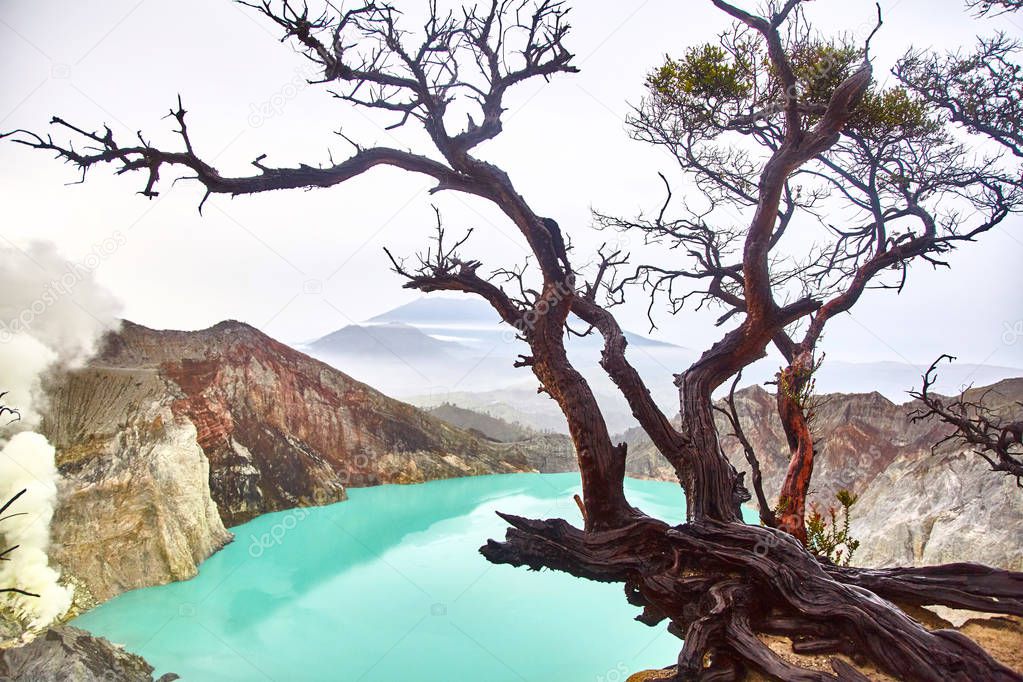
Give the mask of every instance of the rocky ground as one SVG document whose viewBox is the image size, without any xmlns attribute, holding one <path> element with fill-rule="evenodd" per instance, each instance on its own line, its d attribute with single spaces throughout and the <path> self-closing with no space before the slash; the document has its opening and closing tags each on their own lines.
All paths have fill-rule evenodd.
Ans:
<svg viewBox="0 0 1023 682">
<path fill-rule="evenodd" d="M 37 682 L 153 682 L 153 668 L 143 658 L 130 653 L 102 638 L 96 637 L 82 630 L 67 625 L 49 629 L 24 646 L 0 650 L 0 680 L 13 680 Z M 179 676 L 166 673 L 155 682 L 170 682 Z"/>
<path fill-rule="evenodd" d="M 1023 620 L 1011 617 L 1000 617 L 988 619 L 971 619 L 955 628 L 981 645 L 997 660 L 1016 671 L 1023 673 L 1023 651 L 1019 645 L 1023 640 Z M 783 659 L 806 668 L 828 672 L 833 672 L 830 661 L 833 656 L 815 656 L 797 655 L 792 652 L 792 642 L 787 638 L 776 636 L 761 636 L 762 640 Z M 848 663 L 856 665 L 857 670 L 872 682 L 899 682 L 899 680 L 869 665 L 857 664 L 846 656 L 836 656 Z M 626 682 L 652 682 L 670 679 L 674 671 L 670 668 L 640 671 L 627 678 Z M 913 614 L 930 629 L 951 628 L 951 624 L 931 614 Z M 768 682 L 769 678 L 755 673 L 747 677 L 748 682 Z"/>
</svg>

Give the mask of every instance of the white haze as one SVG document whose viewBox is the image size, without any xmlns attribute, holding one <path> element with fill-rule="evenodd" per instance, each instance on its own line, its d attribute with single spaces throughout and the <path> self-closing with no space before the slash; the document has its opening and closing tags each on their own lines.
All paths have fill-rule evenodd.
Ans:
<svg viewBox="0 0 1023 682">
<path fill-rule="evenodd" d="M 0 588 L 14 587 L 41 595 L 37 598 L 5 592 L 2 605 L 32 628 L 43 627 L 66 612 L 71 603 L 73 591 L 59 583 L 60 574 L 49 562 L 50 523 L 56 507 L 59 475 L 54 463 L 55 448 L 37 431 L 45 406 L 40 384 L 46 373 L 60 367 L 74 367 L 92 355 L 104 331 L 116 328 L 119 303 L 95 282 L 94 273 L 113 244 L 97 245 L 81 262 L 68 263 L 51 243 L 35 242 L 24 249 L 0 248 L 0 364 L 0 390 L 8 392 L 2 403 L 19 411 L 22 419 L 10 423 L 10 414 L 3 417 L 0 436 L 0 505 L 22 490 L 27 490 L 5 514 L 19 514 L 0 521 L 1 548 L 19 545 L 0 566 Z"/>
</svg>

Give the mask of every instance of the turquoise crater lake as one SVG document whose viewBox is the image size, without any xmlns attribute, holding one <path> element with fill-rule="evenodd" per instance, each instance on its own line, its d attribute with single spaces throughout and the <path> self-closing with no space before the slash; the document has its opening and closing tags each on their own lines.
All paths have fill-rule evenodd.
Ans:
<svg viewBox="0 0 1023 682">
<path fill-rule="evenodd" d="M 235 541 L 202 564 L 199 575 L 191 580 L 128 592 L 77 618 L 72 624 L 108 638 L 145 657 L 160 673 L 177 672 L 185 681 L 326 680 L 361 682 L 484 680 L 491 682 L 622 682 L 634 671 L 673 663 L 681 644 L 662 627 L 650 628 L 631 620 L 639 611 L 626 603 L 621 585 L 600 584 L 549 571 L 537 572 L 490 564 L 476 550 L 489 538 L 502 538 L 506 527 L 494 510 L 541 518 L 559 516 L 578 523 L 579 513 L 572 499 L 580 481 L 576 474 L 524 474 L 455 479 L 408 486 L 387 486 L 350 490 L 350 501 L 329 506 L 268 514 L 233 529 Z M 683 501 L 677 484 L 628 480 L 629 499 L 650 514 L 675 522 L 683 517 Z"/>
</svg>

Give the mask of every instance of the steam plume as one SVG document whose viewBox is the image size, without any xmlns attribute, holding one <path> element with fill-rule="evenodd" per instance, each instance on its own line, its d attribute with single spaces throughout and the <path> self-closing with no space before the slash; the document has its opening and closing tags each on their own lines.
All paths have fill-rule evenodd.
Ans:
<svg viewBox="0 0 1023 682">
<path fill-rule="evenodd" d="M 0 549 L 19 545 L 0 566 L 0 587 L 15 587 L 41 595 L 37 598 L 10 593 L 0 595 L 0 604 L 33 628 L 45 626 L 66 612 L 73 598 L 70 590 L 59 583 L 59 573 L 48 561 L 50 524 L 57 502 L 58 474 L 53 446 L 37 431 L 44 406 L 40 380 L 51 370 L 78 365 L 94 352 L 104 331 L 117 327 L 118 303 L 93 279 L 94 270 L 124 241 L 119 233 L 95 247 L 81 262 L 69 263 L 61 257 L 53 244 L 37 242 L 24 249 L 0 248 L 0 391 L 8 391 L 3 403 L 20 411 L 21 419 L 8 424 L 9 414 L 0 419 L 0 505 L 22 490 L 27 490 L 5 514 L 19 513 L 0 522 Z"/>
</svg>

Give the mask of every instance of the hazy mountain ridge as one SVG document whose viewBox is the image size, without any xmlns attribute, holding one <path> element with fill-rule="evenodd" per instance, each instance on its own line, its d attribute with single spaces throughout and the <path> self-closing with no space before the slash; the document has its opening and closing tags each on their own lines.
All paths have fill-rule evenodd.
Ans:
<svg viewBox="0 0 1023 682">
<path fill-rule="evenodd" d="M 491 440 L 502 442 L 514 442 L 526 440 L 541 434 L 517 422 L 510 422 L 483 412 L 479 412 L 463 408 L 450 403 L 443 403 L 435 407 L 425 410 L 430 414 L 453 425 L 471 432 L 477 433 Z"/>
<path fill-rule="evenodd" d="M 438 392 L 433 394 L 408 396 L 408 401 L 424 409 L 432 409 L 445 403 L 498 418 L 508 422 L 521 424 L 537 432 L 551 432 L 567 435 L 567 425 L 557 403 L 531 385 L 517 385 L 506 388 L 483 391 Z M 615 402 L 610 394 L 598 393 L 598 400 L 604 399 L 604 417 L 609 429 L 613 432 L 623 431 L 633 424 L 634 420 L 626 405 Z"/>
<path fill-rule="evenodd" d="M 429 330 L 477 331 L 508 336 L 514 331 L 502 322 L 489 303 L 475 298 L 456 299 L 433 296 L 428 296 L 390 310 L 368 320 L 366 324 L 401 324 Z M 626 330 L 625 335 L 632 346 L 681 348 L 675 345 Z M 581 338 L 575 337 L 572 341 L 579 344 L 595 346 L 603 345 L 599 335 L 594 334 Z"/>
<path fill-rule="evenodd" d="M 464 357 L 471 349 L 455 342 L 439 340 L 422 332 L 416 327 L 402 323 L 391 323 L 376 325 L 349 325 L 316 340 L 305 347 L 314 354 L 360 354 L 370 357 L 380 357 L 385 358 L 389 355 L 399 358 L 428 356 L 438 361 L 449 358 Z"/>
<path fill-rule="evenodd" d="M 529 370 L 513 368 L 515 357 L 527 349 L 508 326 L 502 324 L 487 303 L 478 300 L 426 297 L 373 317 L 363 325 L 351 325 L 298 348 L 391 395 L 427 408 L 448 402 L 542 430 L 565 432 L 564 421 L 556 404 L 530 394 L 538 385 Z M 898 403 L 907 399 L 907 391 L 918 387 L 927 365 L 907 361 L 852 362 L 826 357 L 815 379 L 821 393 L 862 393 L 877 392 Z M 678 411 L 678 394 L 672 376 L 688 367 L 699 356 L 695 350 L 627 331 L 627 356 L 646 381 L 654 398 L 666 413 Z M 623 431 L 635 424 L 628 406 L 599 364 L 602 341 L 597 333 L 581 338 L 572 336 L 565 340 L 571 359 L 590 382 L 612 431 Z M 1023 369 L 961 362 L 942 367 L 937 388 L 951 393 L 966 384 L 987 385 L 1009 377 L 1023 376 Z M 773 379 L 781 361 L 773 355 L 753 365 L 743 375 L 749 384 L 760 384 Z M 423 353 L 425 347 L 437 352 Z"/>
<path fill-rule="evenodd" d="M 530 371 L 513 367 L 517 355 L 527 351 L 524 343 L 516 338 L 514 329 L 502 323 L 487 303 L 477 300 L 426 297 L 376 316 L 361 325 L 350 325 L 311 342 L 298 345 L 298 349 L 339 368 L 393 396 L 429 408 L 448 401 L 470 409 L 483 410 L 510 421 L 518 421 L 540 430 L 564 430 L 563 421 L 556 404 L 527 395 L 539 385 Z M 669 405 L 676 393 L 671 383 L 671 372 L 691 363 L 697 355 L 689 349 L 626 331 L 632 360 L 645 375 L 661 378 L 650 383 L 658 399 Z M 597 366 L 603 341 L 596 333 L 583 337 L 570 337 L 565 341 L 571 357 L 589 378 L 614 430 L 623 429 L 632 424 L 630 412 L 610 381 Z M 516 400 L 509 401 L 484 395 L 477 399 L 467 397 L 474 393 L 487 393 L 516 391 Z M 523 420 L 515 416 L 515 409 L 524 397 L 529 405 Z M 415 328 L 421 335 L 417 344 L 409 330 Z M 435 348 L 436 354 L 421 353 L 420 347 Z M 368 339 L 377 341 L 376 348 L 363 342 Z"/>
</svg>

